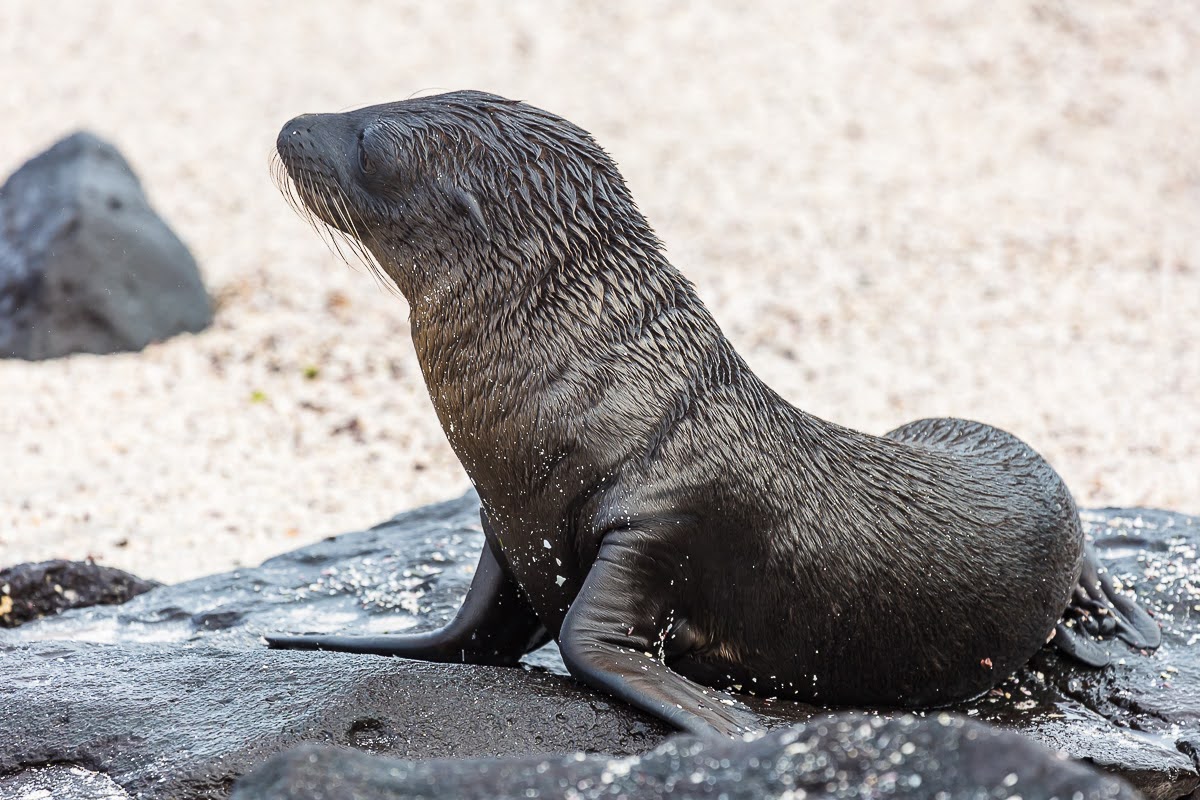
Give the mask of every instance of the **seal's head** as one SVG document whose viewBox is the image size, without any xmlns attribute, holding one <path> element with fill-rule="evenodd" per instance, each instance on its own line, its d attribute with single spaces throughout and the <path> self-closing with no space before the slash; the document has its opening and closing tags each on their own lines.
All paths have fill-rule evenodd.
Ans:
<svg viewBox="0 0 1200 800">
<path fill-rule="evenodd" d="M 528 105 L 481 92 L 463 91 L 368 107 L 344 113 L 303 115 L 286 123 L 277 139 L 281 184 L 300 212 L 339 231 L 368 263 L 376 261 L 409 299 L 449 280 L 490 277 L 489 284 L 513 287 L 545 274 L 545 264 L 575 260 L 573 256 L 626 243 L 641 250 L 658 251 L 658 243 L 634 204 L 614 163 L 588 133 L 562 118 Z"/>
</svg>

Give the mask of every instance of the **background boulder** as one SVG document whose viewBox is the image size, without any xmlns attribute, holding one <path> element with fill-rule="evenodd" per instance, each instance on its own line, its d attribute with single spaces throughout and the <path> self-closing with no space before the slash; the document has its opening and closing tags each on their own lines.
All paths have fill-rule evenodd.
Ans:
<svg viewBox="0 0 1200 800">
<path fill-rule="evenodd" d="M 186 247 L 150 206 L 137 178 L 117 149 L 90 133 L 80 132 L 65 138 L 18 169 L 0 189 L 0 356 L 42 360 L 74 353 L 105 353 L 143 349 L 148 343 L 182 332 L 201 330 L 210 324 L 213 312 L 196 264 Z"/>
</svg>

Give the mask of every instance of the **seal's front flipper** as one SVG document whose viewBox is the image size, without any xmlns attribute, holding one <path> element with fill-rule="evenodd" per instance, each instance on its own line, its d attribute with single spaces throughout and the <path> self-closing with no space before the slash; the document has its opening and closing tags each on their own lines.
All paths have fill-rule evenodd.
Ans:
<svg viewBox="0 0 1200 800">
<path fill-rule="evenodd" d="M 370 636 L 326 635 L 269 635 L 265 637 L 272 648 L 325 650 L 404 657 L 427 661 L 473 663 L 507 666 L 515 665 L 523 655 L 545 644 L 550 638 L 512 578 L 499 562 L 494 554 L 490 540 L 485 545 L 469 590 L 456 617 L 445 627 L 428 633 Z M 483 524 L 488 531 L 486 517 Z"/>
<path fill-rule="evenodd" d="M 602 690 L 685 731 L 699 735 L 736 737 L 763 729 L 763 721 L 728 694 L 698 684 L 669 669 L 657 652 L 670 625 L 671 598 L 666 592 L 661 560 L 648 555 L 645 538 L 630 530 L 607 535 L 576 600 L 572 604 L 560 631 L 559 644 L 564 662 L 574 677 L 596 689 Z"/>
<path fill-rule="evenodd" d="M 1161 632 L 1159 626 L 1148 613 L 1129 597 L 1117 591 L 1108 573 L 1100 564 L 1093 549 L 1089 546 L 1085 553 L 1081 574 L 1062 622 L 1057 626 L 1054 641 L 1059 650 L 1091 666 L 1106 666 L 1110 660 L 1107 651 L 1097 643 L 1095 639 L 1115 636 L 1138 649 L 1155 649 L 1161 642 Z"/>
</svg>

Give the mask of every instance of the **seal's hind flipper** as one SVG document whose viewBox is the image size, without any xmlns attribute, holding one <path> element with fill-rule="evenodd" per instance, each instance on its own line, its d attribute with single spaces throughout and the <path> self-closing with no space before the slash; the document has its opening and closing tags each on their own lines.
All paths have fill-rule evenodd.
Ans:
<svg viewBox="0 0 1200 800">
<path fill-rule="evenodd" d="M 1102 635 L 1114 634 L 1133 647 L 1141 649 L 1156 649 L 1161 643 L 1161 630 L 1151 616 L 1128 596 L 1117 591 L 1107 570 L 1102 567 L 1093 549 L 1089 547 L 1086 551 L 1082 571 L 1071 606 L 1087 612 L 1094 621 L 1095 633 Z"/>
<path fill-rule="evenodd" d="M 1064 622 L 1059 622 L 1055 629 L 1055 635 L 1052 642 L 1059 651 L 1087 666 L 1098 668 L 1104 667 L 1111 663 L 1111 657 L 1108 651 L 1086 632 L 1074 625 L 1069 625 Z"/>
<path fill-rule="evenodd" d="M 1056 629 L 1055 644 L 1059 650 L 1091 666 L 1103 666 L 1110 662 L 1107 652 L 1096 643 L 1095 639 L 1115 636 L 1133 647 L 1141 649 L 1156 649 L 1161 642 L 1161 632 L 1158 625 L 1149 614 L 1128 596 L 1118 592 L 1106 570 L 1100 564 L 1093 549 L 1086 550 L 1081 574 L 1064 617 L 1068 622 L 1060 622 Z"/>
</svg>

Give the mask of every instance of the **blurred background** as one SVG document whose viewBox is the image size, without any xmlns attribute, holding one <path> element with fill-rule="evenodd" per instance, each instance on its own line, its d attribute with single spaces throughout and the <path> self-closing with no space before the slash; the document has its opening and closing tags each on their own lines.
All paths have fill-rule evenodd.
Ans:
<svg viewBox="0 0 1200 800">
<path fill-rule="evenodd" d="M 270 180 L 268 157 L 278 130 L 290 117 L 463 88 L 484 89 L 547 108 L 590 130 L 618 161 L 642 209 L 739 350 L 766 381 L 807 412 L 877 434 L 924 415 L 973 417 L 1015 432 L 1052 460 L 1083 505 L 1152 505 L 1200 513 L 1200 5 L 1194 2 L 766 2 L 713 4 L 578 2 L 173 2 L 8 0 L 0 5 L 0 173 L 6 174 L 67 132 L 89 128 L 118 146 L 141 177 L 153 204 L 192 249 L 218 309 L 213 327 L 129 354 L 0 363 L 0 564 L 87 556 L 168 582 L 258 560 L 324 536 L 377 523 L 401 509 L 459 494 L 468 486 L 433 414 L 408 336 L 407 307 L 363 270 L 341 263 L 287 206 Z"/>
</svg>

